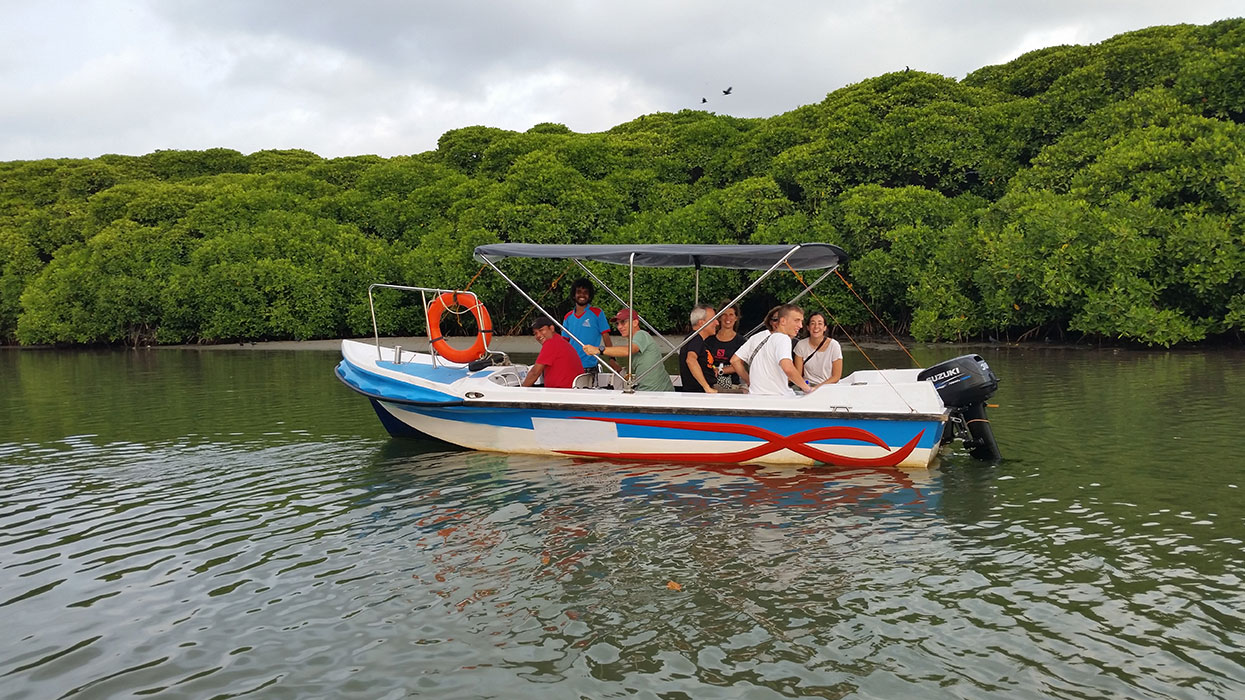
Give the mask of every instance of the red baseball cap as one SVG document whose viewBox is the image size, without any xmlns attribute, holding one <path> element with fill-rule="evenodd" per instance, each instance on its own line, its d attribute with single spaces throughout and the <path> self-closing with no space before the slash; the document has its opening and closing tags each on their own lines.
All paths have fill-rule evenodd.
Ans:
<svg viewBox="0 0 1245 700">
<path fill-rule="evenodd" d="M 637 314 L 632 309 L 624 308 L 617 313 L 614 318 L 616 321 L 625 320 L 634 320 L 639 318 Z"/>
</svg>

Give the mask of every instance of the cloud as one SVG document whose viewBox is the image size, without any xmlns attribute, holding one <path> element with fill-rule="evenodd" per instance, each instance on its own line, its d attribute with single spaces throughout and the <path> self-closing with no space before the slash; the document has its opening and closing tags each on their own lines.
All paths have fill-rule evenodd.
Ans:
<svg viewBox="0 0 1245 700">
<path fill-rule="evenodd" d="M 907 66 L 954 77 L 1050 44 L 1096 42 L 1120 32 L 1157 24 L 1213 21 L 1227 16 L 1235 6 L 1225 2 L 1055 2 L 1020 4 L 966 0 L 932 3 L 916 0 L 860 2 L 802 0 L 770 5 L 734 0 L 635 0 L 627 3 L 539 0 L 428 2 L 361 0 L 350 3 L 308 0 L 130 0 L 46 0 L 15 5 L 0 33 L 0 75 L 11 97 L 0 107 L 0 159 L 98 155 L 105 152 L 144 153 L 156 149 L 226 147 L 246 152 L 268 148 L 304 148 L 328 156 L 374 153 L 385 156 L 429 150 L 445 130 L 476 124 L 521 130 L 543 121 L 561 122 L 576 131 L 600 131 L 651 112 L 693 108 L 746 117 L 767 117 L 818 101 L 834 89 Z"/>
</svg>

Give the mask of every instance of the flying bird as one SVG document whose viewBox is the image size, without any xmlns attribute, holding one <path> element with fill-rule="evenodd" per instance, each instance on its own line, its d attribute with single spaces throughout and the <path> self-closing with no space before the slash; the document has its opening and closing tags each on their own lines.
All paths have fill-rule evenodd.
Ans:
<svg viewBox="0 0 1245 700">
<path fill-rule="evenodd" d="M 733 87 L 734 86 L 732 86 L 722 91 L 723 95 L 729 95 L 732 93 Z"/>
<path fill-rule="evenodd" d="M 703 104 L 707 103 L 707 98 L 702 97 L 701 104 Z"/>
</svg>

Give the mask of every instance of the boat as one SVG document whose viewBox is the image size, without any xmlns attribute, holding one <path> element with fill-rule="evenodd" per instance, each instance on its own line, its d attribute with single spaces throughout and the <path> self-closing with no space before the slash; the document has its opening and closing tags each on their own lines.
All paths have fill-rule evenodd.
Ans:
<svg viewBox="0 0 1245 700">
<path fill-rule="evenodd" d="M 634 389 L 634 378 L 606 367 L 598 375 L 582 374 L 571 388 L 522 387 L 528 368 L 496 350 L 487 306 L 470 291 L 377 283 L 368 288 L 374 323 L 374 341 L 343 340 L 336 375 L 346 386 L 367 398 L 390 435 L 436 440 L 472 450 L 582 458 L 720 464 L 774 464 L 927 469 L 935 465 L 942 446 L 959 439 L 972 456 L 992 461 L 1001 457 L 985 414 L 986 401 L 997 389 L 998 379 L 980 355 L 964 355 L 928 368 L 860 370 L 807 394 L 788 396 L 643 391 Z M 706 267 L 764 272 L 732 301 L 732 307 L 778 269 L 824 272 L 792 302 L 811 291 L 847 258 L 839 247 L 823 243 L 781 245 L 560 245 L 500 243 L 476 247 L 474 258 L 493 270 L 542 313 L 556 320 L 502 270 L 501 263 L 508 258 L 573 260 L 622 306 L 633 309 L 635 268 L 639 266 L 694 269 L 698 296 L 700 271 Z M 428 316 L 428 349 L 419 350 L 383 346 L 377 330 L 374 291 L 382 287 L 420 294 Z M 439 323 L 447 308 L 474 315 L 479 329 L 472 348 L 456 349 L 440 334 Z M 630 284 L 626 300 L 603 283 L 585 263 L 626 265 Z M 639 321 L 657 338 L 658 334 L 642 317 Z"/>
</svg>

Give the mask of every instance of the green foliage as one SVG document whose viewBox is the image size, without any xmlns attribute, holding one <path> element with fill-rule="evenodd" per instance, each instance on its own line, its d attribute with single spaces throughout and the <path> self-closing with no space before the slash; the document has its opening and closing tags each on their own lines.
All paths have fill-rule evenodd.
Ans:
<svg viewBox="0 0 1245 700">
<path fill-rule="evenodd" d="M 340 187 L 353 187 L 361 175 L 373 167 L 382 164 L 386 160 L 374 155 L 337 158 L 310 165 L 303 171 L 308 175 L 315 178 Z"/>
<path fill-rule="evenodd" d="M 858 292 L 868 300 L 872 308 L 892 321 L 905 322 L 905 309 L 921 306 L 909 293 L 909 288 L 927 266 L 931 254 L 942 246 L 947 229 L 964 214 L 964 209 L 981 204 L 975 199 L 949 199 L 937 193 L 918 187 L 890 189 L 874 185 L 867 185 L 852 189 L 840 198 L 837 208 L 837 229 L 848 250 L 863 251 L 852 263 L 853 278 L 859 286 Z"/>
<path fill-rule="evenodd" d="M 1238 124 L 1245 122 L 1245 92 L 1238 87 L 1245 83 L 1245 47 L 1238 45 L 1229 49 L 1218 49 L 1192 57 L 1184 63 L 1176 77 L 1172 89 L 1182 101 L 1197 108 L 1207 117 L 1230 120 Z"/>
<path fill-rule="evenodd" d="M 126 220 L 145 226 L 170 225 L 182 219 L 210 194 L 203 188 L 185 185 L 156 182 L 140 182 L 112 188 L 92 198 L 88 205 L 91 222 L 95 227 L 103 227 L 120 220 Z"/>
<path fill-rule="evenodd" d="M 0 340 L 11 342 L 16 339 L 15 333 L 20 309 L 20 297 L 29 280 L 41 269 L 42 265 L 35 248 L 19 231 L 8 229 L 0 229 Z"/>
<path fill-rule="evenodd" d="M 520 326 L 531 305 L 472 259 L 474 246 L 499 241 L 542 243 L 838 243 L 850 253 L 850 284 L 827 284 L 806 301 L 855 331 L 881 331 L 856 294 L 888 325 L 928 340 L 1078 335 L 1160 346 L 1239 337 L 1245 326 L 1245 83 L 1245 20 L 1228 20 L 1207 26 L 1153 27 L 1092 45 L 1051 47 L 972 72 L 962 81 L 911 69 L 877 76 L 829 93 L 824 100 L 768 119 L 743 119 L 693 110 L 645 115 L 600 133 L 578 134 L 561 124 L 539 123 L 523 133 L 474 125 L 445 132 L 434 151 L 390 158 L 371 156 L 325 159 L 303 150 L 266 150 L 246 155 L 225 148 L 0 163 L 0 342 L 47 343 L 203 342 L 370 334 L 366 288 L 372 281 L 474 289 L 487 298 L 498 329 Z M 688 271 L 642 270 L 637 274 L 637 306 L 663 330 L 683 330 L 692 300 L 730 297 L 756 277 L 739 271 L 703 270 L 697 286 Z M 507 274 L 556 306 L 566 303 L 566 283 L 580 272 L 550 261 L 507 261 Z M 412 295 L 377 293 L 381 333 L 422 333 L 423 311 Z M 807 281 L 785 273 L 758 290 L 753 307 L 797 295 Z M 626 271 L 604 265 L 594 273 L 621 290 Z"/>
<path fill-rule="evenodd" d="M 58 249 L 68 244 L 84 240 L 93 229 L 83 206 L 59 203 L 51 206 L 29 210 L 11 219 L 11 230 L 17 231 L 36 251 L 43 262 L 50 260 Z"/>
<path fill-rule="evenodd" d="M 993 89 L 1000 92 L 1027 98 L 1036 96 L 1048 91 L 1056 81 L 1086 64 L 1093 54 L 1093 47 L 1061 45 L 1037 50 L 1025 54 L 1007 64 L 984 67 L 968 74 L 963 81 L 966 85 Z"/>
<path fill-rule="evenodd" d="M 505 135 L 514 133 L 505 130 L 481 126 L 474 126 L 449 131 L 442 135 L 438 141 L 437 153 L 445 164 L 468 175 L 474 175 L 480 166 L 484 154 L 493 141 Z"/>
<path fill-rule="evenodd" d="M 250 173 L 263 173 L 300 171 L 312 166 L 322 165 L 323 160 L 315 154 L 301 149 L 288 149 L 284 150 L 267 150 L 257 151 L 246 158 Z"/>
<path fill-rule="evenodd" d="M 771 174 L 789 196 L 815 212 L 854 185 L 872 183 L 894 188 L 917 186 L 950 195 L 971 191 L 980 184 L 982 167 L 1003 175 L 1010 168 L 997 162 L 997 150 L 987 147 L 987 137 L 999 131 L 994 109 L 1008 99 L 993 91 L 965 86 L 947 78 L 919 72 L 892 73 L 833 93 L 819 107 L 813 139 L 776 156 Z"/>
<path fill-rule="evenodd" d="M 176 275 L 171 289 L 180 312 L 173 325 L 184 334 L 193 333 L 197 340 L 217 340 L 289 338 L 300 339 L 364 334 L 370 325 L 361 295 L 367 285 L 393 268 L 382 263 L 389 249 L 381 242 L 363 237 L 355 228 L 302 214 L 270 210 L 245 231 L 230 231 L 203 241 Z"/>
<path fill-rule="evenodd" d="M 245 173 L 250 171 L 252 166 L 249 159 L 238 152 L 228 149 L 219 148 L 200 151 L 160 150 L 137 159 L 139 167 L 145 168 L 151 175 L 160 180 L 182 180 L 227 173 Z"/>
<path fill-rule="evenodd" d="M 564 139 L 556 145 L 555 151 L 560 160 L 575 169 L 587 178 L 594 180 L 600 180 L 623 167 L 625 161 L 621 143 L 616 139 L 606 135 L 593 134 L 571 139 Z"/>
<path fill-rule="evenodd" d="M 23 343 L 128 343 L 132 345 L 152 340 L 160 324 L 167 300 L 164 291 L 169 274 L 184 257 L 186 244 L 183 236 L 166 228 L 145 227 L 130 221 L 121 221 L 106 228 L 86 242 L 68 246 L 31 281 L 21 296 L 22 312 L 17 325 L 17 338 Z"/>
<path fill-rule="evenodd" d="M 49 206 L 58 202 L 62 195 L 61 169 L 77 167 L 82 161 L 58 160 L 47 159 L 38 161 L 18 161 L 0 165 L 0 173 L 3 177 L 4 187 L 0 188 L 0 213 L 8 217 L 19 212 L 24 208 Z"/>
<path fill-rule="evenodd" d="M 372 165 L 364 170 L 357 176 L 353 189 L 371 199 L 381 199 L 389 197 L 403 198 L 414 191 L 456 174 L 452 169 L 426 158 L 414 157 L 396 157 Z"/>
<path fill-rule="evenodd" d="M 114 186 L 122 181 L 122 176 L 117 169 L 105 163 L 97 161 L 92 161 L 77 166 L 73 166 L 62 169 L 60 173 L 61 185 L 61 199 L 84 200 L 90 196 Z"/>
<path fill-rule="evenodd" d="M 805 130 L 785 124 L 777 119 L 763 123 L 748 132 L 733 148 L 723 151 L 723 157 L 719 158 L 721 177 L 727 182 L 740 180 L 763 175 L 769 173 L 775 158 L 789 149 L 807 142 L 811 135 Z"/>
</svg>

